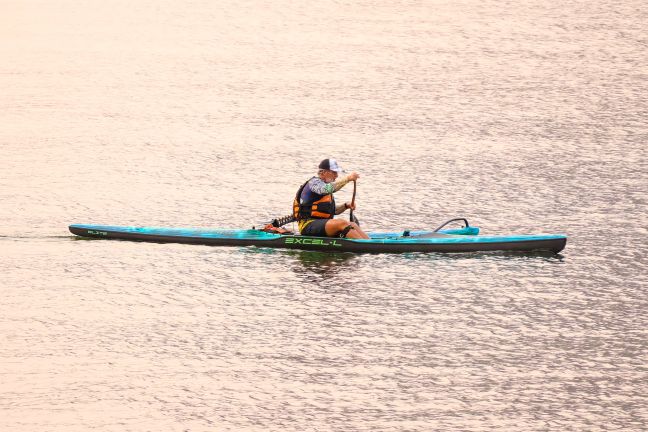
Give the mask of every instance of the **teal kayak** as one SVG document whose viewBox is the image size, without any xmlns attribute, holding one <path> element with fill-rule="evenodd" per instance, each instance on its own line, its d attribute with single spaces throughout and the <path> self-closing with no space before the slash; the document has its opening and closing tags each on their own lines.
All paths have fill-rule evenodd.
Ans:
<svg viewBox="0 0 648 432">
<path fill-rule="evenodd" d="M 369 232 L 370 239 L 329 238 L 304 236 L 288 233 L 284 234 L 257 229 L 208 229 L 118 226 L 83 224 L 73 224 L 69 226 L 70 232 L 80 237 L 166 243 L 180 243 L 219 246 L 253 246 L 265 248 L 278 248 L 311 250 L 331 252 L 383 253 L 428 252 L 523 251 L 550 251 L 556 254 L 565 248 L 567 237 L 561 234 L 535 235 L 509 235 L 489 236 L 479 235 L 479 228 L 471 226 L 466 226 L 454 229 L 439 229 L 431 231 Z"/>
</svg>

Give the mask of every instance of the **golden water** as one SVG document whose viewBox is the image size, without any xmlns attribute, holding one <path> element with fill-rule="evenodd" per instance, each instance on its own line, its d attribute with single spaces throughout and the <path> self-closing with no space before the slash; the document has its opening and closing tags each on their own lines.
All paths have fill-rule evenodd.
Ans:
<svg viewBox="0 0 648 432">
<path fill-rule="evenodd" d="M 0 10 L 0 431 L 305 431 L 309 430 L 432 431 L 645 430 L 648 424 L 647 402 L 646 189 L 648 14 L 644 1 L 592 2 L 401 1 L 357 2 L 70 1 L 4 0 Z M 464 216 L 488 234 L 565 233 L 571 238 L 562 256 L 487 254 L 449 255 L 325 255 L 307 252 L 74 240 L 66 230 L 69 223 L 246 228 L 289 211 L 294 191 L 324 157 L 336 157 L 343 166 L 359 172 L 357 215 L 367 230 L 429 229 L 452 217 Z"/>
</svg>

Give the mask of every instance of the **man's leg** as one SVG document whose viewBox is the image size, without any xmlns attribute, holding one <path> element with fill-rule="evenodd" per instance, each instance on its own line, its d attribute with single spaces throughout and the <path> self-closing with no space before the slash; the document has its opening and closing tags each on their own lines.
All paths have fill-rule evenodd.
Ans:
<svg viewBox="0 0 648 432">
<path fill-rule="evenodd" d="M 351 238 L 368 239 L 369 237 L 357 224 L 340 219 L 332 219 L 328 220 L 325 226 L 325 230 L 328 237 L 336 237 L 340 235 L 347 227 L 351 227 L 348 231 L 345 237 L 347 238 Z"/>
</svg>

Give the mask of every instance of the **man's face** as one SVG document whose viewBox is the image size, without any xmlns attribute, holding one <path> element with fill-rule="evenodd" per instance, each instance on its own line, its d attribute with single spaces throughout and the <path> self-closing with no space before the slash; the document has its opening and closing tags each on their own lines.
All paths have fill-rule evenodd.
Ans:
<svg viewBox="0 0 648 432">
<path fill-rule="evenodd" d="M 338 175 L 337 171 L 325 170 L 323 172 L 323 178 L 325 182 L 329 183 L 333 182 L 337 179 Z"/>
</svg>

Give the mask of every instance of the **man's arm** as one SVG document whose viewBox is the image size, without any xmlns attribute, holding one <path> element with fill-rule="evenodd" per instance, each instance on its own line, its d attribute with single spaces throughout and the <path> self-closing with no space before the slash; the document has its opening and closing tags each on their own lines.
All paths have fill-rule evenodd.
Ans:
<svg viewBox="0 0 648 432">
<path fill-rule="evenodd" d="M 331 183 L 325 183 L 322 179 L 318 178 L 314 178 L 309 182 L 309 186 L 314 193 L 321 195 L 327 195 L 336 192 L 349 182 L 349 176 L 344 176 Z"/>
</svg>

